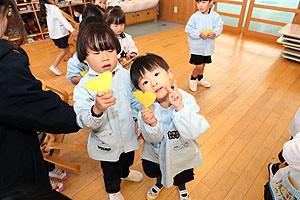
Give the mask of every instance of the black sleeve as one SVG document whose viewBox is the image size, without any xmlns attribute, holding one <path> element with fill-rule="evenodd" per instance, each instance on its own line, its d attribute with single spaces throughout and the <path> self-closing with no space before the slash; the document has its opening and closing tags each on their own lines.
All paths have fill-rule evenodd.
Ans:
<svg viewBox="0 0 300 200">
<path fill-rule="evenodd" d="M 16 52 L 12 51 L 0 59 L 0 123 L 5 125 L 27 130 L 42 131 L 52 133 L 64 133 L 75 132 L 79 130 L 79 128 L 76 123 L 76 115 L 72 107 L 60 99 L 58 95 L 51 91 L 42 91 L 41 86 L 41 82 L 35 79 L 29 68 L 29 63 L 27 57 Z"/>
</svg>

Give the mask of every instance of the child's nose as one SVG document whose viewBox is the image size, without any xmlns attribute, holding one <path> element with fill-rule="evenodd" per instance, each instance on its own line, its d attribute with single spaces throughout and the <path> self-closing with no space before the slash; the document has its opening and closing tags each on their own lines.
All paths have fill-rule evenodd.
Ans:
<svg viewBox="0 0 300 200">
<path fill-rule="evenodd" d="M 102 60 L 107 60 L 109 58 L 108 53 L 107 51 L 103 51 L 102 54 Z"/>
</svg>

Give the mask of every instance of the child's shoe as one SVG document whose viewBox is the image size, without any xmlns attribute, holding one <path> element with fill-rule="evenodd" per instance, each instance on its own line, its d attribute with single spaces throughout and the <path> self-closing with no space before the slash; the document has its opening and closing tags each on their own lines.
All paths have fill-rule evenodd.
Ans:
<svg viewBox="0 0 300 200">
<path fill-rule="evenodd" d="M 147 195 L 147 200 L 152 200 L 156 199 L 159 193 L 163 187 L 161 188 L 157 187 L 155 183 L 155 185 L 153 187 L 148 190 Z"/>
<path fill-rule="evenodd" d="M 180 199 L 181 200 L 191 200 L 191 198 L 187 190 L 179 190 L 178 188 Z"/>
<path fill-rule="evenodd" d="M 62 71 L 61 73 L 58 68 L 52 65 L 49 69 L 58 76 L 62 75 Z"/>
<path fill-rule="evenodd" d="M 138 171 L 134 170 L 130 170 L 129 174 L 127 178 L 123 178 L 123 180 L 131 181 L 134 182 L 138 182 L 142 181 L 143 177 L 142 173 Z"/>
<path fill-rule="evenodd" d="M 193 80 L 189 79 L 189 87 L 191 91 L 196 92 L 197 90 L 197 80 Z"/>
<path fill-rule="evenodd" d="M 62 192 L 65 188 L 66 187 L 64 183 L 62 183 L 55 181 L 50 180 L 50 185 L 51 183 L 52 190 L 54 190 L 58 192 Z"/>
<path fill-rule="evenodd" d="M 124 199 L 120 191 L 119 192 L 111 194 L 109 194 L 109 196 L 110 200 L 124 200 Z"/>
<path fill-rule="evenodd" d="M 199 81 L 197 81 L 198 85 L 200 85 L 206 88 L 210 88 L 211 86 L 211 84 L 206 81 L 202 79 Z"/>
<path fill-rule="evenodd" d="M 57 169 L 55 168 L 54 170 L 48 173 L 50 178 L 56 178 L 61 180 L 65 180 L 69 177 L 69 173 L 68 175 L 67 171 L 59 169 Z"/>
</svg>

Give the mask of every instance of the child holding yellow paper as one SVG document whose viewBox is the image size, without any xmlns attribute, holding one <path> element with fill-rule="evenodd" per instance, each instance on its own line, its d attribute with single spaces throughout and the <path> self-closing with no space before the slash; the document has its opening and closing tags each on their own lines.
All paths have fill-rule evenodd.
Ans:
<svg viewBox="0 0 300 200">
<path fill-rule="evenodd" d="M 92 159 L 101 161 L 101 166 L 104 176 L 104 182 L 106 191 L 109 195 L 110 200 L 122 200 L 124 199 L 120 191 L 120 187 L 121 179 L 131 181 L 138 182 L 142 180 L 143 176 L 140 172 L 128 169 L 134 163 L 134 151 L 139 149 L 138 135 L 135 132 L 135 126 L 134 117 L 137 117 L 137 113 L 134 109 L 140 106 L 136 99 L 132 95 L 134 88 L 130 81 L 129 71 L 118 64 L 117 55 L 120 51 L 120 44 L 114 32 L 105 24 L 98 22 L 91 22 L 80 29 L 77 41 L 77 55 L 80 62 L 86 61 L 89 67 L 89 71 L 80 81 L 76 86 L 74 90 L 74 107 L 77 117 L 77 122 L 80 127 L 87 129 L 92 129 L 88 141 L 88 154 Z M 97 92 L 86 89 L 87 85 L 91 80 L 102 87 L 104 85 L 110 82 L 107 86 L 108 92 Z M 102 75 L 103 79 L 97 77 Z M 103 199 L 103 197 L 98 198 Z"/>
<path fill-rule="evenodd" d="M 88 67 L 84 62 L 80 62 L 77 57 L 77 53 L 75 52 L 72 58 L 70 58 L 67 64 L 67 71 L 66 76 L 69 82 L 73 85 L 77 85 L 80 80 L 84 75 L 84 71 L 85 73 L 88 69 Z M 79 29 L 80 29 L 87 24 L 94 21 L 105 23 L 106 23 L 105 18 L 106 13 L 104 13 L 102 9 L 97 5 L 95 5 L 89 4 L 83 11 L 82 18 L 83 18 L 80 24 Z"/>
<path fill-rule="evenodd" d="M 107 20 L 106 18 L 107 23 L 117 36 L 119 40 L 121 47 L 121 51 L 118 55 L 118 59 L 120 63 L 123 67 L 129 69 L 131 62 L 132 64 L 132 60 L 136 58 L 138 54 L 138 50 L 133 39 L 132 40 L 132 36 L 124 32 L 125 26 L 125 14 L 122 9 L 118 6 L 113 7 L 111 6 L 107 8 Z"/>
<path fill-rule="evenodd" d="M 188 35 L 189 51 L 191 55 L 190 62 L 191 64 L 196 65 L 189 80 L 189 87 L 193 92 L 197 91 L 197 84 L 207 88 L 208 88 L 212 85 L 203 79 L 204 68 L 206 63 L 208 64 L 212 62 L 211 56 L 214 52 L 215 38 L 219 36 L 223 29 L 223 22 L 219 14 L 211 10 L 213 2 L 212 0 L 196 0 L 198 11 L 191 16 L 186 26 L 185 31 Z"/>
<path fill-rule="evenodd" d="M 145 92 L 153 92 L 156 96 L 156 101 L 150 106 L 150 110 L 141 110 L 138 119 L 139 129 L 144 139 L 144 144 L 142 154 L 142 163 L 145 174 L 151 178 L 156 178 L 156 184 L 147 192 L 147 199 L 152 200 L 156 198 L 163 187 L 169 188 L 173 185 L 178 186 L 179 195 L 181 200 L 189 200 L 190 196 L 185 186 L 186 183 L 194 179 L 193 168 L 197 167 L 202 165 L 202 157 L 200 151 L 199 144 L 195 140 L 209 128 L 209 124 L 203 116 L 198 113 L 200 109 L 193 96 L 177 87 L 176 81 L 174 81 L 174 88 L 172 89 L 170 80 L 173 76 L 173 72 L 162 57 L 152 54 L 139 57 L 133 62 L 130 72 L 131 79 L 135 87 Z"/>
</svg>

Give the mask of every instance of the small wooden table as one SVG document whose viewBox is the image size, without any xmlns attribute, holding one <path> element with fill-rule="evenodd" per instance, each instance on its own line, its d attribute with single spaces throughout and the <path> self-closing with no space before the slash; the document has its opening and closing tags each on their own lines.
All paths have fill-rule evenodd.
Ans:
<svg viewBox="0 0 300 200">
<path fill-rule="evenodd" d="M 278 32 L 283 35 L 276 41 L 279 43 L 283 44 L 284 47 L 282 55 L 284 57 L 295 61 L 300 62 L 300 25 L 296 24 L 287 24 Z"/>
</svg>

